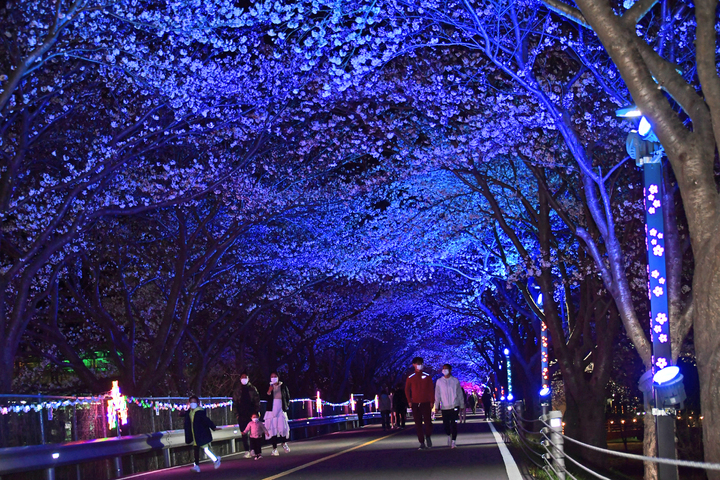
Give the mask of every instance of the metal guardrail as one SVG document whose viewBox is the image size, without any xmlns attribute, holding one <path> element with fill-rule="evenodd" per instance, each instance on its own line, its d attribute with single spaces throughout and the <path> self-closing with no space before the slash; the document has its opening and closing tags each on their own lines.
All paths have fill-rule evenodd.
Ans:
<svg viewBox="0 0 720 480">
<path fill-rule="evenodd" d="M 0 449 L 0 475 L 37 470 L 46 470 L 48 480 L 54 479 L 54 469 L 61 466 L 78 464 L 105 459 L 115 459 L 115 475 L 123 476 L 121 457 L 153 451 L 163 451 L 166 467 L 172 466 L 170 450 L 174 448 L 186 447 L 184 430 L 180 429 L 147 434 L 55 444 L 15 447 Z M 355 424 L 358 420 L 358 414 L 349 414 L 314 418 L 294 419 L 289 421 L 291 430 L 296 429 L 351 422 Z M 240 428 L 234 425 L 224 425 L 213 433 L 213 442 L 231 441 L 231 452 L 235 451 L 235 439 L 240 439 L 242 435 Z M 365 413 L 365 418 L 372 418 L 378 415 L 374 413 Z"/>
</svg>

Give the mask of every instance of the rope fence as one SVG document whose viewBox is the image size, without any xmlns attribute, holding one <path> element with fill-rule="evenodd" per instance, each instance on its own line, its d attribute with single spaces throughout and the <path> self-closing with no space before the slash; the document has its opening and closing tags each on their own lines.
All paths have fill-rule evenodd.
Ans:
<svg viewBox="0 0 720 480">
<path fill-rule="evenodd" d="M 569 461 L 577 468 L 601 480 L 613 480 L 597 472 L 565 453 L 564 448 L 564 442 L 571 442 L 586 449 L 603 454 L 631 460 L 706 470 L 720 471 L 720 464 L 695 461 L 679 460 L 647 456 L 615 451 L 590 445 L 567 436 L 562 433 L 562 414 L 558 412 L 552 412 L 537 419 L 524 419 L 520 413 L 522 402 L 518 402 L 514 405 L 506 404 L 505 408 L 498 409 L 504 416 L 503 420 L 517 436 L 519 445 L 525 457 L 534 465 L 561 480 L 568 478 L 576 480 L 575 476 L 565 468 L 565 460 Z M 526 426 L 539 423 L 542 427 L 537 431 L 529 430 Z M 538 461 L 537 457 L 541 458 L 542 462 Z"/>
</svg>

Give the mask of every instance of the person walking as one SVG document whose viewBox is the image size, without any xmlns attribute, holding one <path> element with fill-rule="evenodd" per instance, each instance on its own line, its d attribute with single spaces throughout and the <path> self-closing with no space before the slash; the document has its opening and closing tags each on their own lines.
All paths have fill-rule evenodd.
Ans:
<svg viewBox="0 0 720 480">
<path fill-rule="evenodd" d="M 415 372 L 407 378 L 405 386 L 405 393 L 410 404 L 412 411 L 418 438 L 420 445 L 419 450 L 423 450 L 432 447 L 432 426 L 431 411 L 435 396 L 434 391 L 434 387 L 431 376 L 423 371 L 424 366 L 422 357 L 415 357 L 412 362 Z"/>
<path fill-rule="evenodd" d="M 216 456 L 209 447 L 212 441 L 212 435 L 211 430 L 214 431 L 219 428 L 208 418 L 204 408 L 200 407 L 200 402 L 198 396 L 190 396 L 188 402 L 188 409 L 179 415 L 184 418 L 184 424 L 185 440 L 187 444 L 193 445 L 194 461 L 191 471 L 200 473 L 200 449 L 203 449 L 205 453 L 212 461 L 215 469 L 219 468 L 221 461 L 220 457 Z"/>
<path fill-rule="evenodd" d="M 287 443 L 290 432 L 287 413 L 289 406 L 290 396 L 288 387 L 284 383 L 280 382 L 277 373 L 273 372 L 270 378 L 270 385 L 267 393 L 272 404 L 272 409 L 266 411 L 264 418 L 265 426 L 269 432 L 270 438 L 272 445 L 271 456 L 278 456 L 277 447 L 278 443 L 282 441 L 282 446 L 285 451 L 289 453 L 290 449 Z"/>
<path fill-rule="evenodd" d="M 442 371 L 443 376 L 438 379 L 435 386 L 435 410 L 441 410 L 443 423 L 447 439 L 448 446 L 452 448 L 456 448 L 458 411 L 465 408 L 463 390 L 458 379 L 452 375 L 452 366 L 449 364 L 445 364 Z"/>
<path fill-rule="evenodd" d="M 249 422 L 243 432 L 243 435 L 249 436 L 255 460 L 262 458 L 262 448 L 263 436 L 268 437 L 270 436 L 268 431 L 264 424 L 260 422 L 259 416 L 257 413 L 253 413 Z"/>
<path fill-rule="evenodd" d="M 240 378 L 240 384 L 235 390 L 233 396 L 233 407 L 237 420 L 238 427 L 243 429 L 243 425 L 248 425 L 251 421 L 252 416 L 256 413 L 259 419 L 260 405 L 260 398 L 256 387 L 250 382 L 247 374 L 243 373 Z M 250 452 L 251 448 L 248 434 L 242 434 L 243 447 L 245 451 L 244 458 L 251 458 L 252 456 Z"/>
<path fill-rule="evenodd" d="M 491 413 L 492 403 L 492 396 L 490 388 L 486 386 L 483 393 L 481 398 L 485 415 L 485 421 L 489 421 Z"/>
<path fill-rule="evenodd" d="M 392 404 L 389 396 L 387 391 L 387 387 L 383 387 L 378 402 L 381 415 L 382 425 L 383 430 L 391 429 L 390 415 L 391 415 Z"/>
<path fill-rule="evenodd" d="M 470 396 L 469 401 L 470 399 L 470 404 L 472 411 L 473 414 L 476 414 L 476 411 L 478 402 L 478 398 L 476 392 L 473 390 Z"/>
<path fill-rule="evenodd" d="M 458 420 L 459 423 L 466 423 L 467 403 L 467 395 L 466 391 L 462 388 L 463 400 L 463 407 L 459 409 L 459 413 Z"/>
<path fill-rule="evenodd" d="M 408 402 L 404 389 L 400 384 L 398 386 L 393 395 L 393 404 L 396 414 L 396 424 L 398 428 L 405 428 L 406 418 L 407 414 Z"/>
</svg>

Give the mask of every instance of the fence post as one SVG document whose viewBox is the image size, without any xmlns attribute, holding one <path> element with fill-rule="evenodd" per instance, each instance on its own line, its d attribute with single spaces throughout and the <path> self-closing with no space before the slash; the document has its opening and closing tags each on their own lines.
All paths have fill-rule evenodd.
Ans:
<svg viewBox="0 0 720 480">
<path fill-rule="evenodd" d="M 559 411 L 552 411 L 545 415 L 540 418 L 550 426 L 542 429 L 549 434 L 551 443 L 550 448 L 553 466 L 558 476 L 559 480 L 565 480 L 566 476 L 565 472 L 564 451 L 564 442 L 562 436 L 562 413 Z"/>
<path fill-rule="evenodd" d="M 123 476 L 122 459 L 121 457 L 116 457 L 112 460 L 114 460 L 115 476 L 115 478 L 119 478 Z M 118 424 L 118 428 L 119 430 L 119 426 Z"/>
</svg>

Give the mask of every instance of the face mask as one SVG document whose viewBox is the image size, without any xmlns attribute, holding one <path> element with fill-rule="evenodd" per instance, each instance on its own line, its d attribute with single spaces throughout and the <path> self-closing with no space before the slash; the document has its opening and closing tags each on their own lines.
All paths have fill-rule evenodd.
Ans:
<svg viewBox="0 0 720 480">
<path fill-rule="evenodd" d="M 276 377 L 271 377 L 270 382 L 270 383 L 274 385 L 275 384 L 277 384 L 278 380 L 278 378 Z"/>
<path fill-rule="evenodd" d="M 192 409 L 196 409 L 198 406 L 198 404 L 194 402 L 190 403 L 190 408 Z"/>
<path fill-rule="evenodd" d="M 443 369 L 442 371 L 443 375 L 447 376 L 448 374 L 449 376 L 450 372 L 448 369 Z"/>
<path fill-rule="evenodd" d="M 249 380 L 248 378 L 242 378 L 241 381 L 242 385 L 247 385 Z"/>
<path fill-rule="evenodd" d="M 256 417 L 251 419 L 253 420 L 251 421 L 255 422 L 259 422 L 259 418 Z"/>
<path fill-rule="evenodd" d="M 423 369 L 423 365 L 421 364 L 417 365 L 416 364 L 416 368 L 418 371 L 422 371 Z"/>
</svg>

